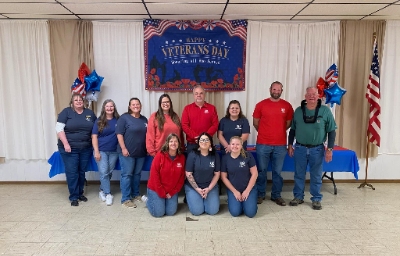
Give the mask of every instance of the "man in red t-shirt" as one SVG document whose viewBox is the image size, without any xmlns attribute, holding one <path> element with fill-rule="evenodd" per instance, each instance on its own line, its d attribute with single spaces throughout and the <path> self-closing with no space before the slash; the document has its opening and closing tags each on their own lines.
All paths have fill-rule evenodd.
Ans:
<svg viewBox="0 0 400 256">
<path fill-rule="evenodd" d="M 256 184 L 258 192 L 258 198 L 257 203 L 261 204 L 265 198 L 268 166 L 270 161 L 272 162 L 272 183 L 271 200 L 282 206 L 286 206 L 286 202 L 282 199 L 281 194 L 283 184 L 283 180 L 281 173 L 285 157 L 287 153 L 287 139 L 286 131 L 291 125 L 291 121 L 294 113 L 293 108 L 290 103 L 280 98 L 283 91 L 283 86 L 280 82 L 276 81 L 270 85 L 270 93 L 271 97 L 263 100 L 256 104 L 253 114 L 253 125 L 258 132 L 256 144 L 256 150 L 258 162 L 258 171 L 259 173 Z"/>
<path fill-rule="evenodd" d="M 216 108 L 214 105 L 210 104 L 205 101 L 205 91 L 203 87 L 197 84 L 193 89 L 194 102 L 185 106 L 183 111 L 181 120 L 182 124 L 182 129 L 186 135 L 187 147 L 188 154 L 195 146 L 198 138 L 201 133 L 206 132 L 212 136 L 217 132 L 218 126 L 219 121 Z"/>
</svg>

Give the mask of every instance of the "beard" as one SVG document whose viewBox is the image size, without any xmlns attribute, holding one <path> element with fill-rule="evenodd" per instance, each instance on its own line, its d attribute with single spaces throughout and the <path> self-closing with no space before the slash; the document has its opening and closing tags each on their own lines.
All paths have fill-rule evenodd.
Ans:
<svg viewBox="0 0 400 256">
<path fill-rule="evenodd" d="M 281 95 L 281 93 L 270 93 L 270 96 L 274 99 L 279 99 Z"/>
</svg>

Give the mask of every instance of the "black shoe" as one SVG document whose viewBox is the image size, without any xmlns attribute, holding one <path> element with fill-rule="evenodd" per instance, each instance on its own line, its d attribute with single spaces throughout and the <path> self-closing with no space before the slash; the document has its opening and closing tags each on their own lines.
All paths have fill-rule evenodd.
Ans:
<svg viewBox="0 0 400 256">
<path fill-rule="evenodd" d="M 79 198 L 79 201 L 87 202 L 88 200 L 84 195 L 80 195 L 82 196 L 79 196 L 78 200 Z"/>
<path fill-rule="evenodd" d="M 78 200 L 75 200 L 71 201 L 71 206 L 79 206 L 79 204 Z"/>
<path fill-rule="evenodd" d="M 183 200 L 183 203 L 186 204 L 187 204 L 187 202 L 186 195 Z"/>
</svg>

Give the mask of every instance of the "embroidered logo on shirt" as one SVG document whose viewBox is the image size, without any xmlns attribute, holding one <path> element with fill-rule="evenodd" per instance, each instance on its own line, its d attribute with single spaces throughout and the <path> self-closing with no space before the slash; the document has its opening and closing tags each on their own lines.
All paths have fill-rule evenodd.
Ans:
<svg viewBox="0 0 400 256">
<path fill-rule="evenodd" d="M 236 128 L 235 129 L 241 130 L 242 129 L 241 125 L 236 125 Z"/>
<path fill-rule="evenodd" d="M 177 163 L 177 167 L 180 168 L 182 168 L 182 164 L 181 163 Z"/>
<path fill-rule="evenodd" d="M 215 167 L 215 163 L 214 162 L 210 162 L 210 166 L 208 166 L 214 168 Z"/>
<path fill-rule="evenodd" d="M 91 121 L 91 115 L 86 115 L 86 121 Z"/>
<path fill-rule="evenodd" d="M 205 114 L 208 114 L 209 112 L 206 108 L 204 111 Z"/>
<path fill-rule="evenodd" d="M 239 163 L 239 167 L 241 167 L 241 168 L 246 166 L 245 162 L 243 161 Z"/>
<path fill-rule="evenodd" d="M 284 113 L 285 113 L 286 109 L 285 111 L 285 108 L 281 108 L 281 112 Z"/>
</svg>

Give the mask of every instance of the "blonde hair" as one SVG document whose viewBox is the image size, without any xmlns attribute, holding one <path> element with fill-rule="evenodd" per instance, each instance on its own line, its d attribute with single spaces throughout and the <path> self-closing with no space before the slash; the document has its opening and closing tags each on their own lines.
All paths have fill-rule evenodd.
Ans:
<svg viewBox="0 0 400 256">
<path fill-rule="evenodd" d="M 230 142 L 231 144 L 232 140 L 236 139 L 240 141 L 242 147 L 240 151 L 240 153 L 242 156 L 242 157 L 246 158 L 247 156 L 247 154 L 243 147 L 243 141 L 241 137 L 237 136 L 233 136 L 232 138 L 231 136 Z"/>
</svg>

